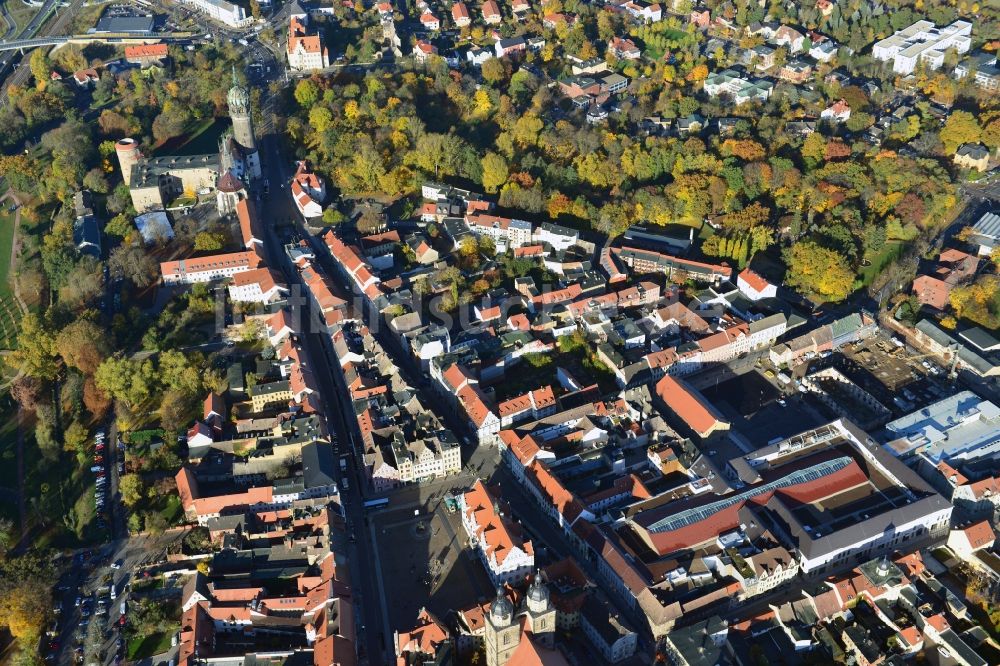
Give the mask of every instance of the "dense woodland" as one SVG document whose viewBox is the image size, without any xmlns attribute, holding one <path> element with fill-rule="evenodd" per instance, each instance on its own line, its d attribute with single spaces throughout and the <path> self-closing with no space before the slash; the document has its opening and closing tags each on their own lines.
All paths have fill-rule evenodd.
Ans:
<svg viewBox="0 0 1000 666">
<path fill-rule="evenodd" d="M 698 89 L 709 72 L 734 64 L 739 50 L 754 43 L 745 39 L 706 58 L 699 52 L 705 37 L 673 19 L 632 30 L 639 42 L 655 42 L 670 50 L 670 60 L 640 65 L 610 62 L 632 78 L 641 75 L 621 114 L 612 116 L 607 127 L 590 125 L 531 70 L 559 80 L 569 74 L 565 55 L 590 56 L 612 36 L 623 32 L 620 18 L 602 11 L 570 32 L 541 30 L 549 42 L 539 54 L 528 54 L 529 67 L 514 68 L 509 61 L 488 60 L 479 80 L 450 70 L 440 59 L 399 75 L 370 73 L 363 78 L 312 78 L 295 85 L 286 127 L 289 138 L 347 195 L 412 196 L 427 177 L 477 184 L 497 195 L 500 206 L 615 236 L 634 222 L 699 225 L 708 218 L 716 232 L 700 248 L 705 255 L 742 266 L 765 249 L 787 267 L 786 282 L 820 301 L 845 299 L 920 236 L 927 242 L 954 213 L 957 201 L 949 158 L 960 143 L 981 141 L 994 150 L 1000 141 L 1000 112 L 995 101 L 944 73 L 919 72 L 915 83 L 921 98 L 889 130 L 878 147 L 862 136 L 894 98 L 896 80 L 886 68 L 865 55 L 842 58 L 842 70 L 873 86 L 827 84 L 830 67 L 818 67 L 810 99 L 781 84 L 768 104 L 736 107 L 703 98 Z M 644 136 L 635 129 L 643 117 L 684 118 L 696 113 L 706 118 L 738 118 L 730 136 L 708 131 L 697 137 Z M 839 128 L 821 123 L 819 131 L 804 138 L 785 129 L 788 121 L 812 117 L 837 99 L 845 99 L 853 110 L 849 122 Z M 829 21 L 856 35 L 883 35 L 911 21 L 864 10 L 849 18 L 831 17 Z M 590 5 L 563 3 L 563 10 L 591 16 Z M 733 19 L 745 23 L 762 17 L 737 10 Z M 936 21 L 955 16 L 955 7 L 940 7 Z M 941 104 L 951 109 L 942 125 Z"/>
</svg>

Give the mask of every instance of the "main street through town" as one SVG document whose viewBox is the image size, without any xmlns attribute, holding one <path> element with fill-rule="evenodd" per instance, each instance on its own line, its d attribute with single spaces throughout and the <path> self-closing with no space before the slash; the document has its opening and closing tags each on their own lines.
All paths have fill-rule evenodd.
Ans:
<svg viewBox="0 0 1000 666">
<path fill-rule="evenodd" d="M 317 381 L 329 427 L 335 440 L 338 454 L 351 454 L 356 423 L 344 416 L 353 413 L 341 376 L 335 370 L 331 346 L 316 329 L 301 280 L 284 250 L 284 244 L 295 238 L 305 238 L 309 235 L 302 227 L 298 212 L 288 194 L 287 185 L 293 173 L 294 160 L 282 154 L 282 146 L 274 125 L 274 106 L 277 102 L 267 89 L 268 82 L 284 80 L 283 63 L 248 48 L 255 59 L 247 65 L 263 63 L 261 117 L 258 128 L 263 176 L 258 188 L 260 212 L 266 235 L 264 247 L 266 261 L 271 265 L 280 267 L 293 290 L 292 299 L 305 332 L 302 340 Z M 352 538 L 349 545 L 348 560 L 355 603 L 358 610 L 358 642 L 363 663 L 376 664 L 385 663 L 384 646 L 379 643 L 377 629 L 381 628 L 380 592 L 368 564 L 374 561 L 364 538 Z M 363 529 L 363 475 L 356 474 L 357 465 L 350 465 L 349 488 L 341 487 L 341 500 L 349 533 Z"/>
</svg>

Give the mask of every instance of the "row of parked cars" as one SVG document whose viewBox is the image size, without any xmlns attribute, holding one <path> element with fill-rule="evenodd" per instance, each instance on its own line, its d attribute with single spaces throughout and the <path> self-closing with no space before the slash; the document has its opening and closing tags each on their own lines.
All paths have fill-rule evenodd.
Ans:
<svg viewBox="0 0 1000 666">
<path fill-rule="evenodd" d="M 104 431 L 100 429 L 95 435 L 95 441 L 94 464 L 91 468 L 91 472 L 95 474 L 95 501 L 98 513 L 102 515 L 98 518 L 98 526 L 103 529 L 107 526 L 104 516 L 106 507 L 106 502 L 108 478 L 108 467 L 106 459 L 106 435 Z"/>
</svg>

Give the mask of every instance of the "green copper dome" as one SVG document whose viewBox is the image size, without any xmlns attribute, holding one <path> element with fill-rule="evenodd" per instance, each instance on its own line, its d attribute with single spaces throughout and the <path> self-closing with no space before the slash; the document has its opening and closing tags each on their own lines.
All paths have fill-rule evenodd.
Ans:
<svg viewBox="0 0 1000 666">
<path fill-rule="evenodd" d="M 246 87 L 240 84 L 236 76 L 235 67 L 233 69 L 233 86 L 229 89 L 227 97 L 230 113 L 248 114 L 250 109 L 250 103 L 249 92 Z"/>
</svg>

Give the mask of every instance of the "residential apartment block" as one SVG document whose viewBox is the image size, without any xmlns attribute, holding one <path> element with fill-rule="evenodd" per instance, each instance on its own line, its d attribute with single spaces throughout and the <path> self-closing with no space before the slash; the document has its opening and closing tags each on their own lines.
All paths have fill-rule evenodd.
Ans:
<svg viewBox="0 0 1000 666">
<path fill-rule="evenodd" d="M 920 63 L 932 70 L 940 68 L 943 64 L 946 51 L 952 50 L 958 54 L 963 54 L 969 51 L 971 44 L 972 24 L 966 21 L 958 20 L 947 26 L 938 29 L 931 21 L 920 20 L 886 38 L 875 43 L 872 48 L 872 56 L 877 60 L 885 62 L 892 61 L 894 73 L 906 75 L 911 74 Z"/>
</svg>

